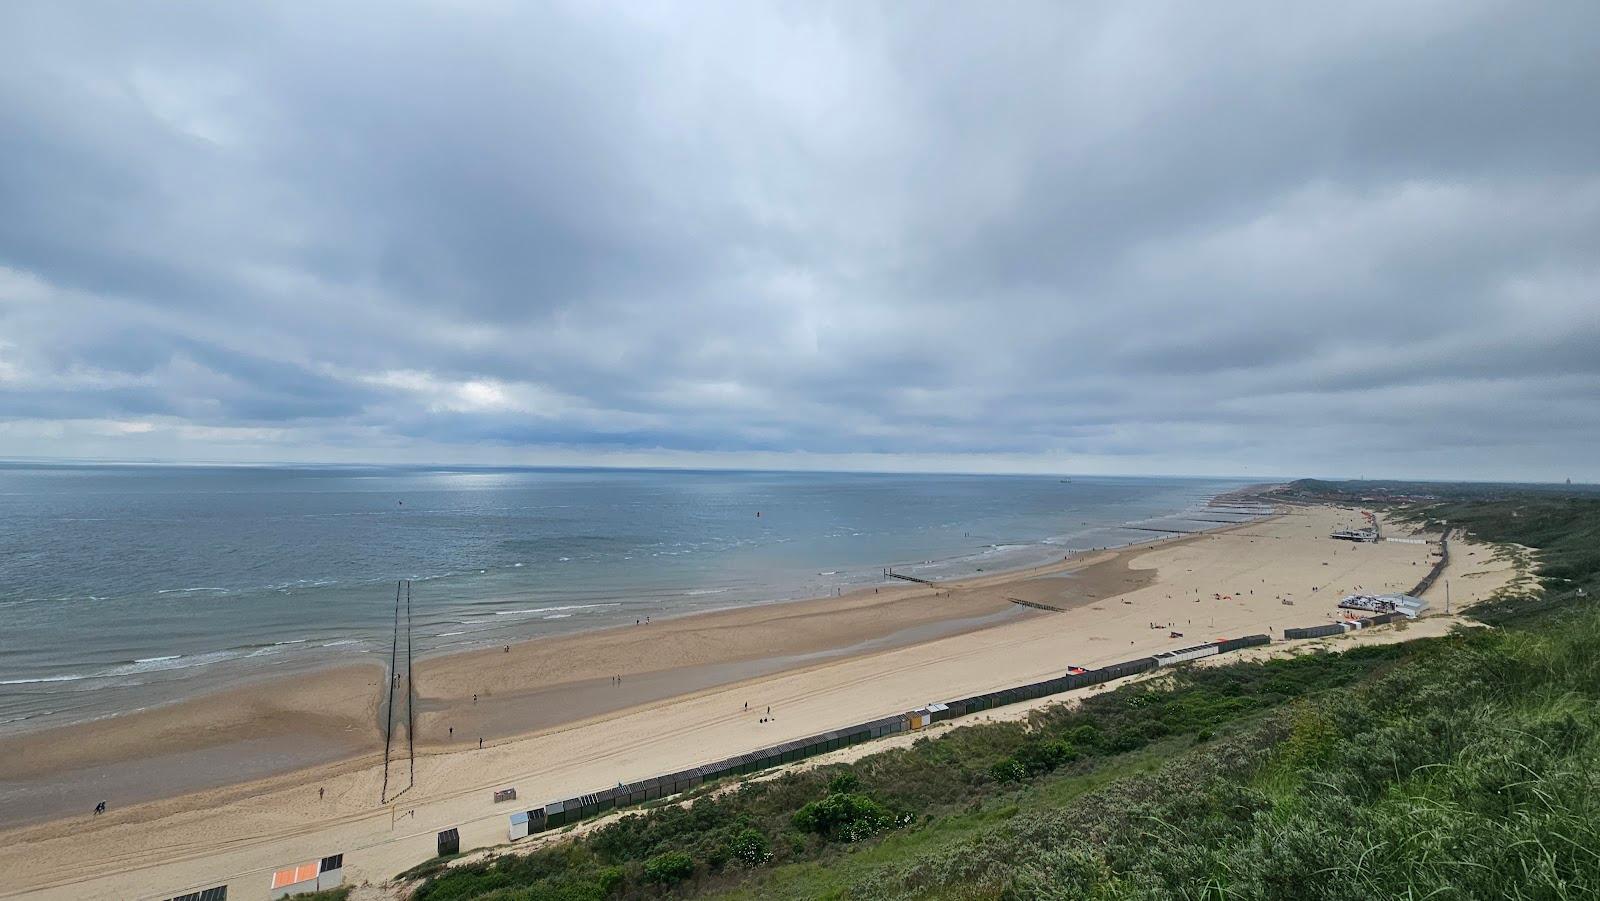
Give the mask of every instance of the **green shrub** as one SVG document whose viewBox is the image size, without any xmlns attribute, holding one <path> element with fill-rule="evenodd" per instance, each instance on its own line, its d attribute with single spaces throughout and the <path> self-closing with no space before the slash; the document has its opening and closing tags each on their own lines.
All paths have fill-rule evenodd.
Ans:
<svg viewBox="0 0 1600 901">
<path fill-rule="evenodd" d="M 1037 740 L 1024 745 L 1015 752 L 1015 760 L 1031 775 L 1037 775 L 1049 772 L 1066 763 L 1077 760 L 1080 756 L 1076 748 L 1068 742 L 1059 740 Z"/>
<path fill-rule="evenodd" d="M 831 841 L 858 842 L 892 826 L 895 819 L 889 810 L 872 798 L 859 794 L 834 793 L 821 800 L 808 803 L 794 815 L 792 822 L 798 830 L 821 835 Z"/>
<path fill-rule="evenodd" d="M 599 890 L 602 896 L 609 895 L 617 889 L 623 882 L 625 877 L 621 867 L 611 866 L 599 869 L 595 875 L 594 883 Z"/>
<path fill-rule="evenodd" d="M 728 857 L 739 861 L 748 867 L 764 863 L 772 857 L 769 841 L 764 833 L 752 828 L 744 828 L 734 835 L 728 846 Z"/>
<path fill-rule="evenodd" d="M 1007 757 L 993 763 L 989 770 L 990 778 L 999 783 L 1019 782 L 1027 778 L 1029 772 L 1025 766 L 1012 757 Z"/>
<path fill-rule="evenodd" d="M 1322 709 L 1308 704 L 1298 704 L 1295 709 L 1291 733 L 1284 747 L 1284 759 L 1289 766 L 1301 769 L 1313 767 L 1326 761 L 1331 755 L 1339 735 L 1330 718 Z"/>
<path fill-rule="evenodd" d="M 690 855 L 681 851 L 672 851 L 651 858 L 645 862 L 643 870 L 646 880 L 657 884 L 670 885 L 678 883 L 692 875 L 694 870 L 694 861 Z"/>
</svg>

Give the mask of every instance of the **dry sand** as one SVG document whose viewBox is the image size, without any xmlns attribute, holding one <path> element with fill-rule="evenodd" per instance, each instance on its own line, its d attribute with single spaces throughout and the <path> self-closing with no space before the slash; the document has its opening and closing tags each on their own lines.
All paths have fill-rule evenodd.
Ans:
<svg viewBox="0 0 1600 901">
<path fill-rule="evenodd" d="M 1351 590 L 1408 590 L 1427 570 L 1430 546 L 1395 543 L 1351 545 L 1326 539 L 1329 529 L 1356 523 L 1352 512 L 1311 506 L 1265 521 L 1033 571 L 968 580 L 934 589 L 916 586 L 697 616 L 419 663 L 417 784 L 387 808 L 378 805 L 382 774 L 376 693 L 383 674 L 371 669 L 319 673 L 291 686 L 272 683 L 188 704 L 79 727 L 68 748 L 29 747 L 22 772 L 41 781 L 90 767 L 104 775 L 143 759 L 195 750 L 184 736 L 200 734 L 202 748 L 227 748 L 235 735 L 267 744 L 303 736 L 349 740 L 337 762 L 232 785 L 12 830 L 0 844 L 0 893 L 55 898 L 157 898 L 228 881 L 231 899 L 264 899 L 271 868 L 344 852 L 347 880 L 382 880 L 431 856 L 436 830 L 460 826 L 464 849 L 504 841 L 507 813 L 920 705 L 1058 675 L 1068 665 L 1092 666 L 1212 638 L 1328 621 L 1339 596 Z M 1452 586 L 1458 608 L 1504 584 L 1480 552 L 1470 566 L 1483 574 Z M 495 807 L 490 792 L 516 786 L 522 801 Z M 1019 608 L 1008 597 L 1059 607 L 1062 614 Z M 91 785 L 82 791 L 86 806 L 111 792 Z M 349 748 L 363 748 L 367 756 L 348 759 Z M 302 730 L 301 715 L 321 717 Z M 775 720 L 758 722 L 769 704 Z M 489 746 L 475 750 L 479 730 Z"/>
</svg>

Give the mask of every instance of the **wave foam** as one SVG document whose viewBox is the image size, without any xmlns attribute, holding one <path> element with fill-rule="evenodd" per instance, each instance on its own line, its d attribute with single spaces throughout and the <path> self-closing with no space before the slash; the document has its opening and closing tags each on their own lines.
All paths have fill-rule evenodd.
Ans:
<svg viewBox="0 0 1600 901">
<path fill-rule="evenodd" d="M 619 603 L 602 603 L 600 604 L 590 604 L 568 605 L 505 611 L 495 611 L 494 615 L 498 616 L 513 615 L 527 615 L 543 613 L 619 606 Z"/>
</svg>

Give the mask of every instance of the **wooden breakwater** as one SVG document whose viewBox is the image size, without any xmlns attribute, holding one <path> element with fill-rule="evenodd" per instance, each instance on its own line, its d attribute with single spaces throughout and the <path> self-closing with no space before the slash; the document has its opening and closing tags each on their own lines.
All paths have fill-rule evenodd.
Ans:
<svg viewBox="0 0 1600 901">
<path fill-rule="evenodd" d="M 1007 596 L 1007 600 L 1015 604 L 1031 608 L 1050 612 L 1059 613 L 1067 612 L 1062 608 L 1056 607 L 1037 602 L 1026 600 L 1011 596 Z"/>
<path fill-rule="evenodd" d="M 1419 597 L 1432 586 L 1447 565 L 1449 554 L 1448 548 L 1449 530 L 1441 535 L 1440 541 L 1439 558 L 1426 576 L 1408 593 L 1414 597 Z"/>
</svg>

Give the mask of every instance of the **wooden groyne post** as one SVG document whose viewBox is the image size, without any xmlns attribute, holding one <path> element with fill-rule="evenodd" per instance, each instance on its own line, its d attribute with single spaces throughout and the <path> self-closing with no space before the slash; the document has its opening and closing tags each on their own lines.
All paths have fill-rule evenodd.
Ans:
<svg viewBox="0 0 1600 901">
<path fill-rule="evenodd" d="M 927 579 L 894 572 L 891 568 L 885 571 L 886 577 L 898 579 L 930 586 L 937 586 L 936 582 Z"/>
</svg>

